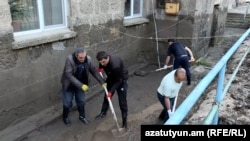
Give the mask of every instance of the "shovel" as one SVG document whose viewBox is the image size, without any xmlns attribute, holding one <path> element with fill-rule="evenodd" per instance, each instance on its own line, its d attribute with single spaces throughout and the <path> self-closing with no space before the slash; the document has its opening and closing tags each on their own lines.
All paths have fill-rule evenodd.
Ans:
<svg viewBox="0 0 250 141">
<path fill-rule="evenodd" d="M 163 67 L 155 70 L 152 72 L 156 72 L 160 71 L 165 70 L 172 67 L 172 65 L 171 65 L 166 68 Z"/>
<path fill-rule="evenodd" d="M 108 97 L 108 100 L 111 111 L 113 115 L 113 117 L 116 123 L 117 128 L 117 132 L 118 130 L 119 132 L 123 130 L 123 128 L 120 128 L 118 122 L 116 114 L 112 103 L 110 98 Z M 106 95 L 107 97 L 108 95 L 108 93 L 107 89 L 108 88 L 104 87 Z M 113 132 L 113 131 L 112 130 L 112 132 Z"/>
<path fill-rule="evenodd" d="M 113 117 L 116 123 L 117 129 L 117 131 L 116 130 L 112 130 L 112 133 L 116 135 L 117 135 L 117 132 L 120 132 L 124 129 L 122 128 L 120 128 L 118 122 L 116 114 L 112 103 L 110 98 L 109 97 L 107 98 L 108 100 L 111 111 L 113 115 Z M 108 91 L 106 87 L 104 87 L 104 88 L 106 95 L 107 97 L 108 95 Z M 99 74 L 100 74 L 103 79 L 104 77 L 103 75 L 102 72 L 99 72 Z"/>
<path fill-rule="evenodd" d="M 174 104 L 172 110 L 173 114 L 175 111 L 177 102 L 178 94 L 177 94 L 175 98 Z"/>
</svg>

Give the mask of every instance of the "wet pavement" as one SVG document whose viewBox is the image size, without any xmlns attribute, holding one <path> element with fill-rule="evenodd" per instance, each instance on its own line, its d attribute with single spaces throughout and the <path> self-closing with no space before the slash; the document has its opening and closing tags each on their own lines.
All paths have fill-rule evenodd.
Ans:
<svg viewBox="0 0 250 141">
<path fill-rule="evenodd" d="M 108 115 L 104 119 L 98 120 L 94 120 L 95 117 L 100 111 L 103 98 L 103 93 L 90 99 L 86 104 L 86 114 L 90 121 L 90 125 L 85 125 L 78 120 L 78 112 L 73 110 L 70 114 L 70 118 L 72 122 L 72 126 L 65 126 L 60 118 L 53 121 L 51 123 L 36 130 L 23 138 L 22 141 L 34 141 L 32 140 L 41 141 L 96 141 L 100 140 L 105 141 L 118 141 L 139 140 L 140 138 L 139 134 L 141 124 L 162 124 L 158 121 L 157 117 L 162 107 L 160 105 L 157 98 L 156 91 L 160 82 L 162 78 L 169 70 L 166 70 L 158 72 L 150 72 L 158 67 L 154 65 L 149 65 L 142 70 L 148 73 L 144 76 L 139 76 L 133 75 L 129 78 L 128 83 L 129 85 L 127 97 L 128 103 L 128 129 L 122 132 L 111 132 L 116 130 L 116 125 L 111 112 L 109 111 Z M 119 124 L 121 127 L 121 115 L 120 110 L 118 105 L 117 94 L 112 99 L 113 105 L 114 105 Z M 186 95 L 182 95 L 179 99 L 183 99 Z"/>
</svg>

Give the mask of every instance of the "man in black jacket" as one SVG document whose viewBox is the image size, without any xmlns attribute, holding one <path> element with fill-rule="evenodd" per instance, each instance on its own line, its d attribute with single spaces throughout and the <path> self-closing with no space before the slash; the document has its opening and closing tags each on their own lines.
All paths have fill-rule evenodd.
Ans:
<svg viewBox="0 0 250 141">
<path fill-rule="evenodd" d="M 106 114 L 108 110 L 109 106 L 109 104 L 107 98 L 112 98 L 113 94 L 117 91 L 119 102 L 119 104 L 122 116 L 123 123 L 122 127 L 127 129 L 127 116 L 128 110 L 126 97 L 127 95 L 127 90 L 128 86 L 127 82 L 128 78 L 128 71 L 125 67 L 122 60 L 117 56 L 113 55 L 108 55 L 105 51 L 101 51 L 97 53 L 96 59 L 98 60 L 99 64 L 99 72 L 103 72 L 103 69 L 107 76 L 106 80 L 107 84 L 108 95 L 107 97 L 105 93 L 104 100 L 102 106 L 101 113 L 95 117 L 97 118 L 95 119 L 102 119 Z"/>
<path fill-rule="evenodd" d="M 106 87 L 106 83 L 97 71 L 91 60 L 90 56 L 87 55 L 85 50 L 82 48 L 76 48 L 76 49 L 73 53 L 68 56 L 65 62 L 65 65 L 61 79 L 62 87 L 62 91 L 63 113 L 63 121 L 66 125 L 70 125 L 72 123 L 71 122 L 68 117 L 69 111 L 72 106 L 72 101 L 75 95 L 75 99 L 77 107 L 79 114 L 79 120 L 83 122 L 84 124 L 88 124 L 89 122 L 87 118 L 85 116 L 85 93 L 88 89 L 89 71 L 95 79 L 101 84 Z"/>
<path fill-rule="evenodd" d="M 174 69 L 178 69 L 181 65 L 186 71 L 187 83 L 189 85 L 191 85 L 191 75 L 189 62 L 191 62 L 195 61 L 193 54 L 190 48 L 189 48 L 180 42 L 177 42 L 173 39 L 168 39 L 169 48 L 168 48 L 166 60 L 164 67 L 165 68 L 167 68 L 167 66 L 170 60 L 170 56 L 173 55 L 174 55 L 173 71 Z"/>
</svg>

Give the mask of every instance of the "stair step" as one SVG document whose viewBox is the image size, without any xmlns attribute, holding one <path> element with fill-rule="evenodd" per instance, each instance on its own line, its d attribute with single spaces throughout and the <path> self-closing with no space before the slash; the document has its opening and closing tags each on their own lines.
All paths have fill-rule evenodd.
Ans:
<svg viewBox="0 0 250 141">
<path fill-rule="evenodd" d="M 227 14 L 226 25 L 228 27 L 243 28 L 247 28 L 245 29 L 249 28 L 250 15 L 248 13 L 247 15 L 240 13 L 229 13 Z"/>
</svg>

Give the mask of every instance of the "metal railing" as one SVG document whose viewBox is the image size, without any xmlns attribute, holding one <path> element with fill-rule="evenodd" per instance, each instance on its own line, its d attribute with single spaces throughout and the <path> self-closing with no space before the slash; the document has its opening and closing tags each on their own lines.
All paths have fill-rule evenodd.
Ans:
<svg viewBox="0 0 250 141">
<path fill-rule="evenodd" d="M 239 68 L 246 56 L 249 51 L 249 48 L 248 50 L 242 58 L 240 62 L 226 86 L 223 89 L 224 83 L 224 79 L 226 70 L 226 66 L 228 61 L 236 51 L 244 40 L 247 38 L 250 32 L 250 27 L 237 41 L 228 51 L 217 63 L 207 74 L 198 84 L 191 92 L 188 97 L 184 100 L 176 110 L 174 114 L 163 124 L 166 125 L 175 125 L 180 124 L 204 92 L 205 90 L 209 85 L 215 78 L 218 74 L 218 77 L 215 103 L 212 107 L 210 111 L 204 121 L 203 124 L 214 124 L 214 125 L 218 124 L 218 114 L 220 103 L 222 102 L 223 98 L 232 82 Z"/>
</svg>

